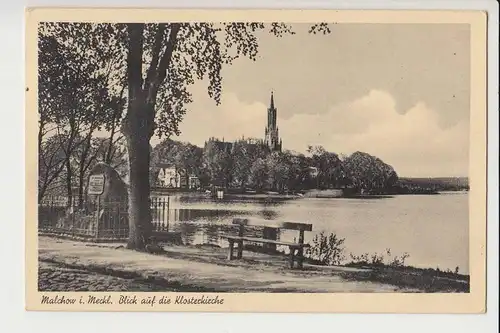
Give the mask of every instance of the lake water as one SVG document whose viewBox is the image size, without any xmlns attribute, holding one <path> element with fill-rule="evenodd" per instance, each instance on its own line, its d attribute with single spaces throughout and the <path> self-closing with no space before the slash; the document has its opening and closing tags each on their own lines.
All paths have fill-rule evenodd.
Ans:
<svg viewBox="0 0 500 333">
<path fill-rule="evenodd" d="M 469 274 L 468 243 L 469 230 L 468 221 L 468 192 L 453 192 L 436 195 L 406 195 L 375 199 L 334 199 L 302 198 L 290 200 L 277 200 L 250 198 L 218 200 L 198 195 L 177 194 L 170 196 L 169 231 L 181 231 L 184 242 L 188 244 L 212 243 L 222 246 L 228 246 L 219 236 L 234 229 L 230 226 L 232 218 L 240 216 L 253 217 L 274 221 L 304 222 L 313 224 L 313 232 L 306 232 L 305 241 L 311 241 L 315 234 L 323 231 L 327 234 L 334 233 L 345 240 L 346 258 L 351 253 L 358 255 L 365 253 L 384 253 L 389 247 L 393 256 L 409 253 L 406 264 L 418 267 L 448 269 L 454 270 L 458 265 L 460 273 Z M 279 240 L 292 241 L 298 236 L 296 231 L 282 231 Z"/>
</svg>

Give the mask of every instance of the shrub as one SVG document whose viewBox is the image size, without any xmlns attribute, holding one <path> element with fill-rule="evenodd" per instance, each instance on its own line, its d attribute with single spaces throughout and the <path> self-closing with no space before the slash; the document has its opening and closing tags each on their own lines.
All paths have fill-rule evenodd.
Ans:
<svg viewBox="0 0 500 333">
<path fill-rule="evenodd" d="M 400 267 L 405 266 L 405 262 L 409 255 L 409 254 L 405 252 L 401 256 L 397 256 L 393 257 L 390 249 L 386 249 L 385 255 L 376 253 L 369 255 L 368 253 L 364 253 L 360 255 L 356 255 L 350 254 L 351 260 L 347 265 L 360 266 L 358 265 L 381 266 L 385 266 Z M 388 257 L 386 261 L 386 256 Z"/>
<path fill-rule="evenodd" d="M 337 265 L 341 264 L 344 259 L 344 249 L 343 244 L 345 240 L 344 238 L 339 238 L 334 232 L 327 237 L 324 232 L 322 232 L 314 236 L 312 243 L 310 247 L 306 249 L 305 254 L 306 257 L 321 265 Z"/>
<path fill-rule="evenodd" d="M 399 267 L 405 266 L 405 262 L 408 257 L 410 256 L 409 254 L 405 252 L 399 258 L 398 256 L 394 257 L 390 263 L 389 264 L 390 266 Z"/>
</svg>

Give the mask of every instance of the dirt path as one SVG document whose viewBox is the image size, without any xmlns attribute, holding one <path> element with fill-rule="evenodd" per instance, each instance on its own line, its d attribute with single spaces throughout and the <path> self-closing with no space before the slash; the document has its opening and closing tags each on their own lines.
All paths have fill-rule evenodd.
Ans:
<svg viewBox="0 0 500 333">
<path fill-rule="evenodd" d="M 64 288 L 68 290 L 72 285 L 78 291 L 78 282 L 70 283 L 68 279 L 59 273 L 58 278 L 44 278 L 44 263 L 56 264 L 59 270 L 67 269 L 76 279 L 80 279 L 84 270 L 94 274 L 91 279 L 102 281 L 93 285 L 97 288 L 125 288 L 149 288 L 149 290 L 206 291 L 229 292 L 380 292 L 409 291 L 390 285 L 366 281 L 349 281 L 340 276 L 341 268 L 321 269 L 306 267 L 305 271 L 292 271 L 286 268 L 286 258 L 277 256 L 245 252 L 244 259 L 229 262 L 224 259 L 226 251 L 217 248 L 167 247 L 164 255 L 154 255 L 132 251 L 112 245 L 99 246 L 78 242 L 45 237 L 39 237 L 39 257 L 43 280 L 52 282 L 44 284 L 45 288 Z M 108 283 L 103 281 L 114 277 L 115 279 Z"/>
<path fill-rule="evenodd" d="M 168 289 L 158 286 L 154 284 L 141 281 L 134 279 L 128 279 L 107 275 L 96 273 L 82 269 L 69 268 L 64 265 L 40 261 L 38 275 L 38 287 L 40 291 L 122 291 L 167 291 Z"/>
</svg>

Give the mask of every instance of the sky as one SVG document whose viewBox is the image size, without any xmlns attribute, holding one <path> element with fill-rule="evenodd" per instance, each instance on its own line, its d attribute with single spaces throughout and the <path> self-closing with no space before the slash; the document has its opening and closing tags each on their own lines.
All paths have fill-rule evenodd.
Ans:
<svg viewBox="0 0 500 333">
<path fill-rule="evenodd" d="M 230 141 L 243 137 L 263 138 L 271 90 L 278 110 L 278 125 L 284 148 L 304 153 L 308 145 L 322 145 L 325 149 L 341 154 L 363 151 L 375 155 L 394 167 L 400 176 L 426 177 L 441 176 L 467 176 L 469 163 L 470 71 L 469 26 L 448 24 L 334 24 L 329 35 L 315 35 L 306 33 L 309 25 L 297 24 L 292 26 L 297 34 L 278 38 L 266 33 L 259 34 L 259 56 L 257 62 L 239 58 L 233 65 L 224 67 L 222 102 L 218 107 L 208 96 L 206 82 L 201 81 L 192 86 L 193 100 L 180 126 L 181 136 L 171 138 L 201 145 L 212 136 Z"/>
</svg>

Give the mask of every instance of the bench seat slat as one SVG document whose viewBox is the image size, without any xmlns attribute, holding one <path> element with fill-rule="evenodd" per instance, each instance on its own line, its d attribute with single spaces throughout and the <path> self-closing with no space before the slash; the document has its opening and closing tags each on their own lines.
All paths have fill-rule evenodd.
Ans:
<svg viewBox="0 0 500 333">
<path fill-rule="evenodd" d="M 271 240 L 259 238 L 247 237 L 243 237 L 227 235 L 223 235 L 220 237 L 237 241 L 241 240 L 246 241 L 260 243 L 266 243 L 271 244 L 282 245 L 297 248 L 304 247 L 308 247 L 311 245 L 307 244 L 301 244 L 297 243 L 285 242 Z"/>
<path fill-rule="evenodd" d="M 249 218 L 233 218 L 232 224 L 247 226 L 259 226 L 275 228 L 280 229 L 295 230 L 312 231 L 312 224 L 293 222 L 281 222 L 271 221 L 263 219 Z"/>
</svg>

